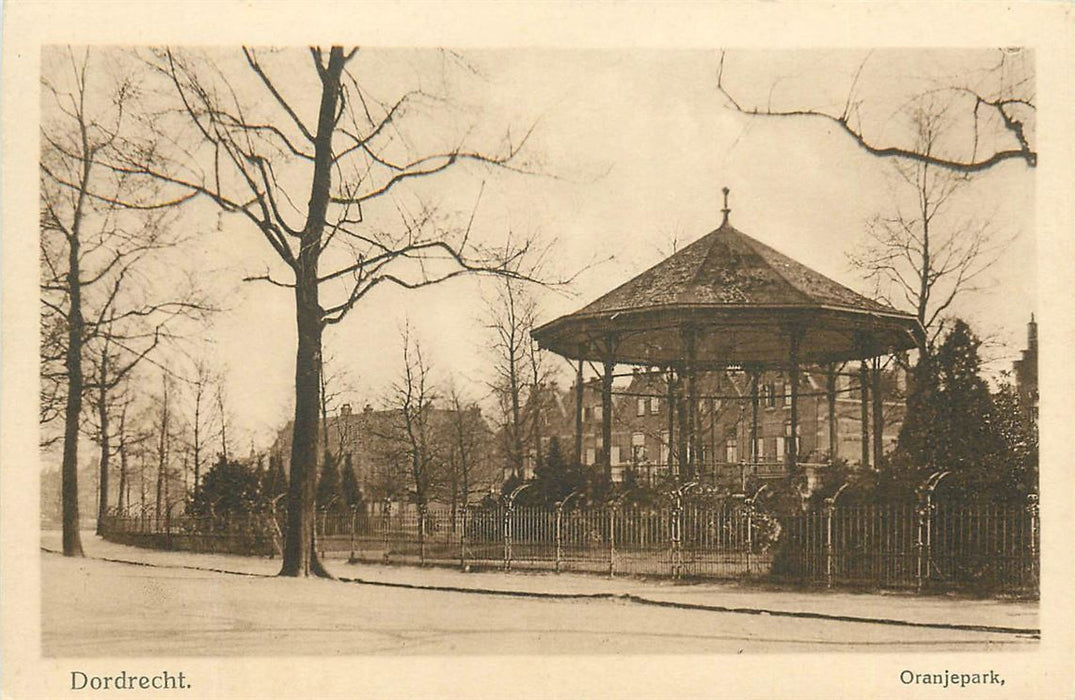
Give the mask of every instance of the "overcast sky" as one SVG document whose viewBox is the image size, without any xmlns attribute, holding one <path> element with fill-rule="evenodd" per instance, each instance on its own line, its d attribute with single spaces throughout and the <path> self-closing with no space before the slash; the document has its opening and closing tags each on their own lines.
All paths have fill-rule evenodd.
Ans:
<svg viewBox="0 0 1075 700">
<path fill-rule="evenodd" d="M 471 167 L 442 180 L 433 194 L 447 210 L 474 215 L 475 234 L 488 241 L 500 240 L 509 231 L 550 244 L 549 275 L 569 275 L 586 267 L 567 291 L 538 291 L 544 321 L 575 310 L 720 225 L 721 187 L 731 187 L 731 221 L 738 229 L 855 290 L 871 292 L 848 263 L 847 255 L 862 244 L 869 218 L 889 211 L 901 190 L 890 163 L 867 154 L 823 120 L 754 118 L 733 111 L 715 86 L 720 54 L 714 51 L 529 50 L 471 51 L 462 56 L 472 70 L 441 66 L 445 57 L 433 51 L 361 51 L 355 69 L 372 81 L 370 90 L 390 90 L 393 82 L 436 84 L 454 97 L 453 115 L 443 127 L 449 138 L 464 125 L 477 125 L 470 137 L 492 141 L 509 127 L 516 138 L 534 124 L 524 158 L 541 175 L 521 175 Z M 259 273 L 277 264 L 258 232 L 241 223 L 197 207 L 184 220 L 200 237 L 183 252 L 228 305 L 204 334 L 211 357 L 226 373 L 230 407 L 238 428 L 263 444 L 293 411 L 294 320 L 291 292 L 266 285 L 237 282 L 244 274 Z M 725 59 L 726 85 L 748 102 L 777 107 L 842 107 L 853 82 L 863 124 L 882 141 L 906 138 L 901 111 L 910 95 L 939 85 L 972 84 L 1001 59 L 998 51 L 887 51 L 870 54 L 856 51 L 730 52 Z M 325 336 L 325 352 L 354 384 L 353 403 L 377 403 L 401 367 L 399 329 L 407 318 L 441 380 L 451 376 L 480 399 L 489 361 L 482 297 L 489 296 L 491 282 L 461 279 L 409 293 L 381 287 Z M 1011 241 L 989 276 L 989 288 L 963 298 L 952 308 L 982 334 L 998 338 L 1004 345 L 989 351 L 1005 369 L 1025 343 L 1025 324 L 1035 307 L 1034 171 L 1018 161 L 996 167 L 965 185 L 953 206 L 953 220 L 988 219 L 999 237 Z M 1010 74 L 1032 74 L 1032 56 L 1017 54 L 1008 57 Z"/>
</svg>

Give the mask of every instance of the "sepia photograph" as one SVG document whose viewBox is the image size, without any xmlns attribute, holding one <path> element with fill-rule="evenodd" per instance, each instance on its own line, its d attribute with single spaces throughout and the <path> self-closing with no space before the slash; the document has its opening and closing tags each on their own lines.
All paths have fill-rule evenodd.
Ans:
<svg viewBox="0 0 1075 700">
<path fill-rule="evenodd" d="M 986 697 L 1071 697 L 1069 628 L 1051 636 L 1049 624 L 1071 618 L 1069 583 L 1048 591 L 1047 574 L 1071 555 L 1071 482 L 1054 393 L 1071 381 L 1045 360 L 1039 395 L 1039 353 L 1061 359 L 1071 317 L 1055 256 L 1070 247 L 1071 218 L 1054 165 L 1070 152 L 1070 118 L 1039 123 L 1039 109 L 1072 96 L 1056 85 L 1058 40 L 1072 35 L 1071 18 L 1050 34 L 1038 14 L 1023 41 L 897 43 L 564 42 L 455 40 L 310 40 L 299 34 L 176 41 L 175 36 L 42 37 L 19 99 L 35 117 L 16 128 L 29 138 L 4 158 L 7 189 L 17 184 L 25 229 L 5 224 L 4 516 L 20 520 L 18 535 L 5 524 L 4 576 L 35 602 L 19 614 L 37 645 L 3 674 L 33 697 L 184 692 L 190 697 L 718 697 L 712 679 L 731 675 L 730 697 L 917 697 L 949 689 Z M 11 589 L 6 592 L 4 652 L 12 650 Z M 841 685 L 825 667 L 871 676 Z M 1055 142 L 1052 171 L 1038 162 Z"/>
</svg>

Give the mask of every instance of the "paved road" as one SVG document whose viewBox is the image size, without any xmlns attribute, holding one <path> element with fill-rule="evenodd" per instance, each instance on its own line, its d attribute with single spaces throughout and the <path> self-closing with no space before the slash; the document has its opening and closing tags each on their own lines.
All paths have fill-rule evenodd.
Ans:
<svg viewBox="0 0 1075 700">
<path fill-rule="evenodd" d="M 1027 648 L 1037 642 L 1017 635 L 672 609 L 614 600 L 544 600 L 469 593 L 409 590 L 321 580 L 297 580 L 123 564 L 90 559 L 74 560 L 47 553 L 42 555 L 42 603 L 43 649 L 46 656 L 125 656 L 188 655 L 227 656 L 250 655 L 452 654 L 707 653 L 828 651 L 978 651 Z"/>
</svg>

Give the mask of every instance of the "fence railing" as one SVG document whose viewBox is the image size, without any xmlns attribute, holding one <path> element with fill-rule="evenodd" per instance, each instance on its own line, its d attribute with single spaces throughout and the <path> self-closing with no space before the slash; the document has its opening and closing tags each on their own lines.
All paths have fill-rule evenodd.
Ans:
<svg viewBox="0 0 1075 700">
<path fill-rule="evenodd" d="M 382 508 L 378 511 L 319 512 L 316 521 L 317 547 L 322 556 L 381 563 L 433 564 L 472 567 L 722 579 L 767 578 L 799 584 L 1037 594 L 1039 577 L 1039 533 L 1036 497 L 1025 506 L 936 503 L 837 506 L 832 499 L 819 511 L 774 515 L 750 499 L 675 501 L 658 508 L 615 504 L 592 507 L 515 506 L 509 503 L 480 507 Z M 281 552 L 282 513 L 225 518 L 170 518 L 165 524 L 150 518 L 110 517 L 106 523 L 105 536 L 116 541 L 166 548 L 271 555 Z"/>
</svg>

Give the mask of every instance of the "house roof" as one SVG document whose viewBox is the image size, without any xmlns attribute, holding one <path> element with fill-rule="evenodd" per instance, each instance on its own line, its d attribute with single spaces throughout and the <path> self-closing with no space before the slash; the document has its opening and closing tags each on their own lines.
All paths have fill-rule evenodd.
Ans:
<svg viewBox="0 0 1075 700">
<path fill-rule="evenodd" d="M 685 331 L 690 331 L 698 365 L 715 367 L 753 362 L 772 367 L 789 362 L 789 327 L 801 329 L 800 361 L 832 361 L 877 355 L 913 347 L 917 319 L 863 296 L 741 232 L 725 221 L 720 227 L 574 313 L 537 328 L 533 334 L 542 346 L 572 359 L 603 360 L 609 353 L 618 362 L 648 365 L 664 365 L 682 362 L 688 353 Z"/>
</svg>

